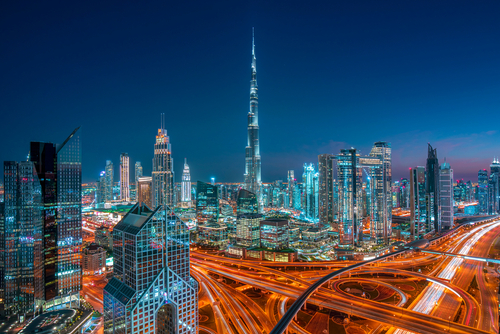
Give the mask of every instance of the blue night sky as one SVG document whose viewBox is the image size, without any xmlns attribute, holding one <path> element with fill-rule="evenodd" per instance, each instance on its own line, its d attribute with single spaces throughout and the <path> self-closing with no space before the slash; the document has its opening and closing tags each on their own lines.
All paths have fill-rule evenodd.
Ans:
<svg viewBox="0 0 500 334">
<path fill-rule="evenodd" d="M 142 161 L 146 175 L 150 175 L 154 141 L 162 112 L 166 113 L 166 127 L 171 140 L 177 182 L 182 171 L 183 158 L 187 157 L 192 173 L 192 180 L 238 182 L 243 180 L 251 57 L 251 28 L 255 26 L 259 98 L 259 115 L 263 182 L 286 178 L 287 169 L 294 169 L 299 176 L 304 162 L 317 162 L 317 154 L 338 153 L 340 148 L 357 147 L 366 155 L 373 142 L 383 140 L 393 143 L 393 179 L 407 176 L 409 167 L 425 164 L 428 141 L 436 147 L 441 162 L 445 156 L 455 171 L 455 177 L 477 182 L 477 169 L 488 168 L 494 156 L 500 156 L 500 1 L 394 1 L 326 1 L 309 3 L 302 1 L 155 2 L 105 1 L 75 3 L 71 1 L 5 1 L 0 4 L 0 86 L 1 133 L 0 160 L 25 160 L 31 140 L 61 142 L 78 126 L 82 125 L 83 181 L 95 181 L 108 158 L 118 165 L 120 152 L 129 152 L 132 166 L 137 160 Z"/>
</svg>

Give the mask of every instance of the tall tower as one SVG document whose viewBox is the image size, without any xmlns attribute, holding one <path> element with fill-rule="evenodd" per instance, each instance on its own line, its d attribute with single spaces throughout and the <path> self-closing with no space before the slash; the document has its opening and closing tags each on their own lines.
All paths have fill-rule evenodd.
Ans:
<svg viewBox="0 0 500 334">
<path fill-rule="evenodd" d="M 154 147 L 153 170 L 152 174 L 153 182 L 153 209 L 161 205 L 165 205 L 170 207 L 173 206 L 174 188 L 173 160 L 171 156 L 171 146 L 167 132 L 164 128 L 164 114 L 161 114 L 161 126 L 156 137 L 156 141 Z"/>
<path fill-rule="evenodd" d="M 123 201 L 130 201 L 130 189 L 129 185 L 130 175 L 129 177 L 130 170 L 129 157 L 127 153 L 122 153 L 120 156 L 120 199 Z"/>
<path fill-rule="evenodd" d="M 245 189 L 256 194 L 259 202 L 262 203 L 261 163 L 259 137 L 258 114 L 258 92 L 257 77 L 256 64 L 255 49 L 253 29 L 252 30 L 252 57 L 251 70 L 250 93 L 250 106 L 248 116 L 248 126 L 247 145 L 245 149 L 246 154 L 245 161 L 245 172 L 244 176 L 245 180 Z"/>
<path fill-rule="evenodd" d="M 437 149 L 433 149 L 433 147 L 428 143 L 428 155 L 426 167 L 426 182 L 427 204 L 427 215 L 428 225 L 432 225 L 436 233 L 441 230 L 440 225 L 440 206 L 439 201 L 440 197 L 439 192 L 439 164 L 437 156 Z"/>
<path fill-rule="evenodd" d="M 135 164 L 135 183 L 137 187 L 138 179 L 141 177 L 143 177 L 143 169 L 142 165 L 140 161 L 137 161 Z"/>
<path fill-rule="evenodd" d="M 113 199 L 114 173 L 114 170 L 112 161 L 108 160 L 106 161 L 105 174 L 105 202 L 111 202 Z"/>
<path fill-rule="evenodd" d="M 446 158 L 445 161 L 440 167 L 439 173 L 440 193 L 441 215 L 441 227 L 444 229 L 451 229 L 453 226 L 454 218 L 453 213 L 454 215 L 453 206 L 454 208 L 453 199 L 453 171 L 451 168 L 449 163 L 446 163 Z"/>
<path fill-rule="evenodd" d="M 181 204 L 185 206 L 190 207 L 191 205 L 191 182 L 190 171 L 189 167 L 187 163 L 187 159 L 185 159 L 184 167 L 182 176 L 181 195 Z"/>
</svg>

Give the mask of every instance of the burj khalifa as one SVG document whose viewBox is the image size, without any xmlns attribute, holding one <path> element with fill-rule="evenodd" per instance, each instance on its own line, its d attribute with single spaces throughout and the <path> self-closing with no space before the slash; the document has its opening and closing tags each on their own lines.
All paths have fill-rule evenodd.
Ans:
<svg viewBox="0 0 500 334">
<path fill-rule="evenodd" d="M 257 76 L 255 51 L 254 34 L 252 28 L 252 57 L 251 70 L 250 93 L 250 103 L 248 115 L 248 124 L 247 145 L 245 149 L 246 154 L 245 161 L 245 172 L 244 176 L 245 180 L 245 189 L 256 194 L 259 203 L 262 203 L 262 196 L 261 165 L 258 118 L 258 93 Z"/>
</svg>

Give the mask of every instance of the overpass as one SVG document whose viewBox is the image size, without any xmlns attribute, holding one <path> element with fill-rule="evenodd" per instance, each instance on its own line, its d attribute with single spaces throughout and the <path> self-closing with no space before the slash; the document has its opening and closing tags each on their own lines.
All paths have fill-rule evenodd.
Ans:
<svg viewBox="0 0 500 334">
<path fill-rule="evenodd" d="M 465 255 L 461 254 L 445 252 L 428 250 L 421 250 L 421 252 L 429 254 L 441 255 L 453 257 L 462 258 L 467 260 L 471 260 L 485 262 L 489 262 L 493 263 L 500 264 L 500 260 L 498 259 L 487 258 L 472 256 Z"/>
</svg>

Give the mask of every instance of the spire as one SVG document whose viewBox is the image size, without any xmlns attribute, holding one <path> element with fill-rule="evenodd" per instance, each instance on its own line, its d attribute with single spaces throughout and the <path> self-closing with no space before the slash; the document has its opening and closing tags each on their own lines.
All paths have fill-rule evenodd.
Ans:
<svg viewBox="0 0 500 334">
<path fill-rule="evenodd" d="M 254 35 L 254 27 L 252 27 L 252 55 L 254 59 L 255 57 L 255 50 Z"/>
<path fill-rule="evenodd" d="M 187 163 L 187 158 L 185 158 L 184 166 L 185 165 L 186 167 Z"/>
</svg>

